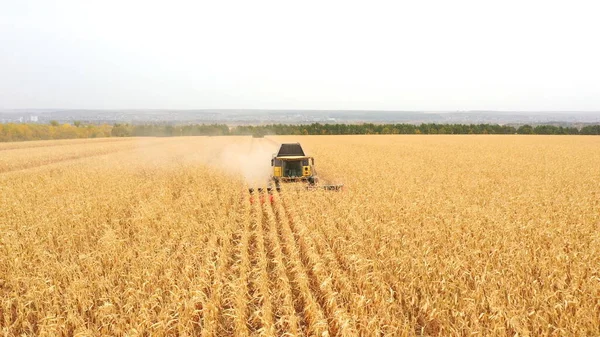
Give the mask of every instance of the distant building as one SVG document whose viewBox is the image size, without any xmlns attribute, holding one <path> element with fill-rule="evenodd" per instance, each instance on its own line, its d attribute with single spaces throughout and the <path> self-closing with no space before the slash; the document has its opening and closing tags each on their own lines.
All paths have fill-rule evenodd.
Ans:
<svg viewBox="0 0 600 337">
<path fill-rule="evenodd" d="M 30 121 L 33 122 L 37 122 L 39 121 L 39 117 L 37 116 L 30 116 Z"/>
</svg>

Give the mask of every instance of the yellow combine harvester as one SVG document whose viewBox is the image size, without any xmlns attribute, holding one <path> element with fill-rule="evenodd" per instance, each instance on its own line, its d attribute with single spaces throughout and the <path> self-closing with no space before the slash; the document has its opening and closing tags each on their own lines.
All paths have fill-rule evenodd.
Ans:
<svg viewBox="0 0 600 337">
<path fill-rule="evenodd" d="M 280 145 L 279 151 L 271 158 L 272 173 L 271 178 L 272 182 L 266 190 L 270 193 L 274 188 L 279 192 L 281 183 L 296 182 L 300 182 L 304 183 L 307 190 L 318 190 L 316 189 L 335 191 L 342 191 L 343 184 L 327 185 L 320 184 L 314 164 L 314 157 L 307 156 L 299 143 L 285 143 Z M 254 188 L 249 188 L 250 193 L 254 192 Z M 263 188 L 258 188 L 259 193 L 263 191 Z"/>
<path fill-rule="evenodd" d="M 319 184 L 319 179 L 314 164 L 314 157 L 307 156 L 299 143 L 285 143 L 280 145 L 280 148 L 277 154 L 274 154 L 270 164 L 273 168 L 272 179 L 278 189 L 281 182 L 303 182 L 307 183 L 307 190 L 321 189 L 337 191 L 342 189 L 343 185 L 325 185 Z"/>
<path fill-rule="evenodd" d="M 304 181 L 313 184 L 318 182 L 314 168 L 314 157 L 306 156 L 300 144 L 298 143 L 289 143 L 287 144 L 281 144 L 278 153 L 273 155 L 271 162 L 271 166 L 273 167 L 272 178 L 276 183 L 280 181 L 289 182 Z"/>
</svg>

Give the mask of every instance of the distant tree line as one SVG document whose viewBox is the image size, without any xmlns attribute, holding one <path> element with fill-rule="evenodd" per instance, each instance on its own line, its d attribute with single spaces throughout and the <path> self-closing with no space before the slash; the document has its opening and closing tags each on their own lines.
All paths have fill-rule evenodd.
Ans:
<svg viewBox="0 0 600 337">
<path fill-rule="evenodd" d="M 50 124 L 26 124 L 16 123 L 0 124 L 0 142 L 22 141 L 35 140 L 65 139 L 84 138 L 93 138 L 110 137 L 113 126 L 109 125 L 83 125 L 77 121 L 72 124 L 60 124 L 53 120 Z"/>
<path fill-rule="evenodd" d="M 231 130 L 229 134 L 252 135 L 256 136 L 271 135 L 349 135 L 372 134 L 528 134 L 551 135 L 600 135 L 600 125 L 585 126 L 580 130 L 574 127 L 568 127 L 548 125 L 540 125 L 536 126 L 524 125 L 517 127 L 494 124 L 440 124 L 432 123 L 416 125 L 412 124 L 374 124 L 370 123 L 358 124 L 328 124 L 312 123 L 314 124 L 302 125 L 278 124 L 259 126 L 239 126 Z"/>
<path fill-rule="evenodd" d="M 144 137 L 148 136 L 155 137 L 193 136 L 213 136 L 230 135 L 231 133 L 229 127 L 224 124 L 202 124 L 180 125 L 148 124 L 142 125 L 120 124 L 115 124 L 111 131 L 111 135 L 117 137 Z"/>
<path fill-rule="evenodd" d="M 36 140 L 108 137 L 159 137 L 192 136 L 249 135 L 256 137 L 262 137 L 266 135 L 350 135 L 373 134 L 527 134 L 550 135 L 600 135 L 600 125 L 589 125 L 581 128 L 546 125 L 524 125 L 517 127 L 494 124 L 440 124 L 432 123 L 416 125 L 412 124 L 375 124 L 371 123 L 355 124 L 324 124 L 316 123 L 299 125 L 287 124 L 276 124 L 256 126 L 238 126 L 230 127 L 224 124 L 202 124 L 180 125 L 152 124 L 136 125 L 132 124 L 96 125 L 83 125 L 77 121 L 72 124 L 63 124 L 53 121 L 48 124 L 22 124 L 18 123 L 0 124 L 0 142 Z"/>
</svg>

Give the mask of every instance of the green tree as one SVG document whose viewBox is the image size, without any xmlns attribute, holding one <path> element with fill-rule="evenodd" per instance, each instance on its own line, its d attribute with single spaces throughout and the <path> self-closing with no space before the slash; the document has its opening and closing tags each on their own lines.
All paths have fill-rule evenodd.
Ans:
<svg viewBox="0 0 600 337">
<path fill-rule="evenodd" d="M 517 129 L 517 133 L 520 134 L 531 134 L 535 133 L 532 131 L 534 130 L 532 126 L 528 125 L 522 125 Z"/>
<path fill-rule="evenodd" d="M 589 126 L 585 126 L 580 130 L 580 134 L 585 135 L 600 135 L 600 125 L 587 125 Z"/>
<path fill-rule="evenodd" d="M 127 137 L 131 136 L 132 131 L 128 124 L 114 124 L 114 125 L 111 131 L 111 136 L 116 137 Z"/>
</svg>

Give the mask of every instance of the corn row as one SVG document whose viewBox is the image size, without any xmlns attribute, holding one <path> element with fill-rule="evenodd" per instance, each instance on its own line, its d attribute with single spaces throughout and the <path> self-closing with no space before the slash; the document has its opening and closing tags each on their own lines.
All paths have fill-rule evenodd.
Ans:
<svg viewBox="0 0 600 337">
<path fill-rule="evenodd" d="M 371 307 L 366 300 L 369 296 L 369 291 L 364 291 L 353 281 L 352 277 L 339 263 L 337 257 L 331 248 L 323 231 L 323 227 L 312 230 L 312 237 L 318 254 L 321 255 L 326 267 L 331 273 L 331 280 L 334 291 L 338 296 L 341 302 L 346 304 L 349 312 L 353 313 L 350 322 L 350 327 L 355 326 L 359 335 L 366 335 L 373 332 L 367 329 L 367 323 L 365 318 L 372 315 L 369 309 Z M 329 223 L 330 219 L 327 218 L 323 220 Z M 335 236 L 334 232 L 329 234 Z M 332 228 L 330 225 L 326 228 Z"/>
<path fill-rule="evenodd" d="M 199 271 L 200 275 L 199 279 L 201 283 L 199 286 L 201 290 L 196 296 L 200 302 L 196 304 L 200 315 L 198 324 L 202 330 L 202 335 L 207 336 L 216 335 L 218 326 L 217 324 L 216 313 L 219 307 L 210 301 L 216 296 L 213 293 L 213 280 L 217 266 L 220 248 L 219 246 L 220 242 L 219 238 L 220 234 L 213 233 L 207 244 L 208 248 L 203 254 L 204 258 L 204 262 Z"/>
<path fill-rule="evenodd" d="M 292 231 L 286 211 L 282 203 L 277 202 L 275 205 L 278 222 L 280 223 L 279 230 L 279 234 L 283 249 L 286 256 L 286 264 L 290 270 L 294 275 L 292 282 L 297 289 L 297 291 L 302 297 L 304 318 L 308 325 L 307 330 L 308 334 L 320 336 L 324 334 L 330 335 L 329 325 L 320 305 L 317 301 L 313 292 L 310 286 L 310 278 L 302 262 L 301 254 L 297 245 L 294 232 Z"/>
<path fill-rule="evenodd" d="M 233 334 L 230 317 L 225 307 L 231 307 L 232 303 L 231 294 L 233 290 L 229 284 L 229 274 L 231 271 L 231 259 L 233 252 L 232 242 L 234 237 L 236 222 L 230 217 L 224 217 L 220 219 L 225 223 L 218 227 L 223 228 L 220 232 L 220 250 L 218 259 L 216 263 L 216 269 L 212 278 L 213 282 L 210 301 L 212 305 L 211 308 L 216 310 L 210 312 L 210 319 L 214 320 L 218 325 L 217 334 L 225 336 Z M 233 202 L 234 207 L 237 204 Z"/>
<path fill-rule="evenodd" d="M 249 275 L 251 267 L 249 252 L 250 236 L 251 236 L 250 227 L 251 212 L 247 203 L 242 201 L 239 221 L 241 222 L 239 241 L 236 248 L 237 253 L 235 257 L 235 269 L 237 269 L 237 279 L 235 285 L 232 286 L 234 292 L 232 316 L 233 315 L 235 335 L 243 337 L 249 335 L 248 324 L 248 289 Z"/>
<path fill-rule="evenodd" d="M 275 298 L 277 302 L 275 309 L 279 316 L 276 325 L 278 328 L 278 335 L 283 335 L 288 334 L 292 336 L 297 336 L 300 331 L 299 321 L 295 309 L 293 292 L 288 275 L 288 271 L 285 264 L 282 250 L 278 235 L 278 224 L 276 219 L 270 202 L 263 204 L 263 208 L 266 218 L 267 251 L 272 255 L 271 260 L 274 266 L 274 271 L 272 274 L 272 288 L 276 289 L 275 294 Z"/>
<path fill-rule="evenodd" d="M 377 273 L 371 270 L 369 261 L 357 254 L 350 259 L 344 252 L 349 246 L 360 246 L 361 239 L 355 235 L 360 232 L 353 228 L 351 223 L 340 225 L 332 218 L 325 216 L 320 224 L 309 219 L 306 222 L 316 224 L 308 229 L 318 249 L 322 252 L 323 256 L 330 264 L 328 268 L 341 271 L 333 279 L 333 283 L 346 289 L 348 284 L 353 285 L 354 301 L 343 301 L 356 307 L 350 312 L 360 312 L 358 326 L 364 331 L 376 332 L 384 326 L 395 333 L 398 323 L 398 319 L 388 318 L 382 314 L 390 311 L 390 290 L 384 287 L 387 283 L 383 281 L 383 277 Z M 311 206 L 301 205 L 301 214 L 307 214 L 306 209 Z M 355 281 L 352 282 L 341 282 L 345 276 Z M 346 240 L 341 233 L 351 236 L 351 240 Z M 373 320 L 373 317 L 380 317 L 380 320 Z M 330 238 L 337 238 L 332 242 Z M 360 251 L 357 247 L 356 252 Z M 339 229 L 345 226 L 343 230 Z"/>
<path fill-rule="evenodd" d="M 300 249 L 301 256 L 308 270 L 311 277 L 311 284 L 314 291 L 318 294 L 318 299 L 327 314 L 327 317 L 330 324 L 332 334 L 338 336 L 348 336 L 357 335 L 354 321 L 349 315 L 344 305 L 343 300 L 340 302 L 338 294 L 333 288 L 333 280 L 335 275 L 328 273 L 329 268 L 324 262 L 317 250 L 309 232 L 304 225 L 302 220 L 291 207 L 288 206 L 286 211 L 290 219 L 289 224 L 296 236 Z M 282 203 L 286 208 L 286 196 L 282 196 Z"/>
<path fill-rule="evenodd" d="M 269 286 L 269 279 L 268 274 L 270 273 L 264 240 L 264 236 L 262 228 L 262 212 L 260 202 L 254 202 L 252 205 L 253 214 L 252 215 L 252 227 L 255 245 L 254 257 L 255 261 L 251 274 L 252 280 L 250 281 L 253 285 L 255 291 L 252 295 L 255 302 L 255 311 L 251 313 L 252 325 L 261 336 L 275 336 L 275 331 L 274 310 L 272 306 L 272 301 Z"/>
</svg>

